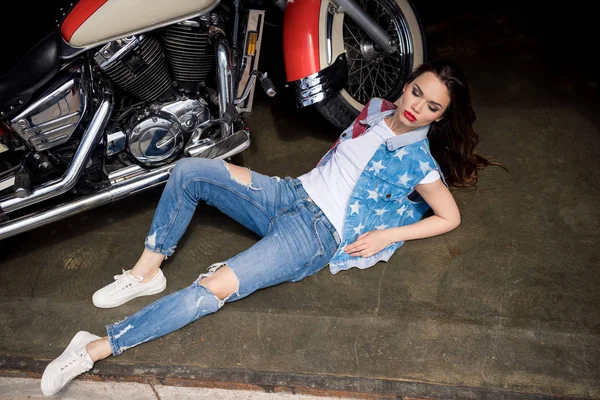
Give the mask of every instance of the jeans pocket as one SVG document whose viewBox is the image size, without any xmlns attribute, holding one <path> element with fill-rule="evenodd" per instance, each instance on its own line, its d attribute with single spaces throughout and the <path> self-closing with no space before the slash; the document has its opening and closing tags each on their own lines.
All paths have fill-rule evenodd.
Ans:
<svg viewBox="0 0 600 400">
<path fill-rule="evenodd" d="M 306 266 L 310 266 L 312 264 L 320 258 L 322 258 L 326 255 L 326 251 L 330 252 L 331 242 L 335 242 L 331 233 L 322 220 L 318 218 L 314 218 L 312 225 L 312 233 L 314 234 L 315 240 L 317 244 L 317 251 L 313 257 L 306 263 Z M 325 263 L 329 261 L 330 260 L 325 260 Z"/>
</svg>

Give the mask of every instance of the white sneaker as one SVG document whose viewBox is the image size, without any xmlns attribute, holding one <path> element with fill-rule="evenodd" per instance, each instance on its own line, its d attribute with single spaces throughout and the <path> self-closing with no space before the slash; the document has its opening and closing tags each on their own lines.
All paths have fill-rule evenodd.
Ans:
<svg viewBox="0 0 600 400">
<path fill-rule="evenodd" d="M 67 383 L 77 376 L 89 370 L 93 367 L 93 363 L 87 352 L 86 348 L 87 344 L 95 340 L 100 339 L 100 337 L 85 331 L 79 331 L 73 338 L 62 354 L 48 365 L 43 374 L 41 382 L 41 389 L 44 395 L 52 396 L 62 389 Z"/>
<path fill-rule="evenodd" d="M 120 275 L 114 275 L 115 282 L 104 287 L 95 292 L 92 299 L 94 305 L 99 308 L 110 308 L 119 306 L 137 297 L 156 294 L 162 292 L 166 287 L 166 279 L 160 268 L 158 273 L 150 282 L 142 283 L 144 278 L 131 275 L 129 270 L 125 271 Z"/>
</svg>

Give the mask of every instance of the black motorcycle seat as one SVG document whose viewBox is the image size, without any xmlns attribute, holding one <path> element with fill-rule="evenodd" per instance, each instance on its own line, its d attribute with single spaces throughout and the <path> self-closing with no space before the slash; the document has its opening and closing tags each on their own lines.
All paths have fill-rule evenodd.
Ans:
<svg viewBox="0 0 600 400">
<path fill-rule="evenodd" d="M 39 41 L 26 53 L 21 57 L 12 61 L 9 65 L 4 65 L 0 74 L 0 118 L 6 117 L 24 107 L 35 92 L 49 81 L 57 72 L 59 68 L 59 57 L 61 36 L 59 31 L 54 30 L 49 34 L 47 34 Z"/>
</svg>

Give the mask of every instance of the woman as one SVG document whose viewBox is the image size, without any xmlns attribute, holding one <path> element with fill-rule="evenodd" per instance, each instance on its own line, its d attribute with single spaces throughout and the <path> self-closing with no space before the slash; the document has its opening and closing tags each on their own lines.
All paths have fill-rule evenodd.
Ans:
<svg viewBox="0 0 600 400">
<path fill-rule="evenodd" d="M 116 307 L 136 297 L 158 293 L 166 288 L 166 280 L 160 268 L 161 263 L 174 252 L 194 213 L 198 201 L 202 200 L 216 207 L 262 237 L 253 247 L 230 259 L 213 265 L 190 286 L 160 299 L 121 321 L 107 326 L 107 336 L 100 337 L 84 331 L 77 333 L 63 353 L 46 367 L 41 384 L 44 394 L 53 395 L 76 376 L 90 369 L 95 362 L 176 330 L 208 314 L 216 312 L 227 302 L 241 299 L 259 289 L 289 281 L 297 281 L 317 272 L 328 264 L 332 274 L 352 267 L 367 268 L 382 260 L 386 261 L 404 241 L 442 234 L 456 228 L 460 222 L 459 210 L 447 186 L 471 186 L 477 182 L 477 170 L 491 164 L 474 152 L 479 139 L 472 127 L 475 120 L 466 79 L 458 67 L 446 60 L 420 65 L 407 80 L 402 96 L 393 104 L 381 99 L 371 100 L 353 124 L 346 130 L 313 170 L 295 179 L 268 177 L 219 160 L 185 159 L 178 162 L 164 190 L 153 220 L 143 253 L 133 269 L 115 277 L 115 281 L 94 293 L 93 302 L 97 307 Z M 432 216 L 421 219 L 429 207 L 434 211 Z"/>
</svg>

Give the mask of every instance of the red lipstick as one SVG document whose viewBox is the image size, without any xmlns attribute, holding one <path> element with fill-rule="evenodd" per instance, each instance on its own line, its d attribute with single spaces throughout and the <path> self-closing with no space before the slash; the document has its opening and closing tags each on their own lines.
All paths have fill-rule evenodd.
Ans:
<svg viewBox="0 0 600 400">
<path fill-rule="evenodd" d="M 409 121 L 414 122 L 417 120 L 415 116 L 411 113 L 405 110 L 404 113 L 404 115 Z"/>
</svg>

